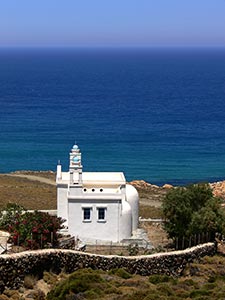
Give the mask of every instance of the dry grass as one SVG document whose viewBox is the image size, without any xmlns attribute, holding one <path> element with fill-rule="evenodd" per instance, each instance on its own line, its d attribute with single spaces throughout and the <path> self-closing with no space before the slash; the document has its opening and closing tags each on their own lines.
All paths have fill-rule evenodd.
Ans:
<svg viewBox="0 0 225 300">
<path fill-rule="evenodd" d="M 35 276 L 31 275 L 26 275 L 24 279 L 24 287 L 27 289 L 33 289 L 35 286 L 37 282 L 37 278 Z"/>
<path fill-rule="evenodd" d="M 27 209 L 56 209 L 56 188 L 51 185 L 42 183 L 38 181 L 35 181 L 24 178 L 19 177 L 15 177 L 1 174 L 0 177 L 0 208 L 5 207 L 7 203 L 16 203 L 21 205 Z"/>
<path fill-rule="evenodd" d="M 162 208 L 160 207 L 159 207 L 144 205 L 140 202 L 139 212 L 139 216 L 143 218 L 150 218 L 154 219 L 163 218 Z"/>
<path fill-rule="evenodd" d="M 147 186 L 139 187 L 135 186 L 138 191 L 141 203 L 144 205 L 148 205 L 153 206 L 160 207 L 163 200 L 168 191 L 168 189 L 160 187 L 151 186 Z"/>
<path fill-rule="evenodd" d="M 167 235 L 162 226 L 163 225 L 159 223 L 141 222 L 140 227 L 146 230 L 149 239 L 154 247 L 157 248 L 161 247 L 165 248 L 165 251 L 167 248 L 169 243 L 171 243 L 171 240 L 168 239 Z"/>
</svg>

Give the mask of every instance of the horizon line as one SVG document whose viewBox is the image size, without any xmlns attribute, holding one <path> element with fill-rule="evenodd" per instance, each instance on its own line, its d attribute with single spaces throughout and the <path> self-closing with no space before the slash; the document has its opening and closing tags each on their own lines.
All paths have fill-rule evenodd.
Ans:
<svg viewBox="0 0 225 300">
<path fill-rule="evenodd" d="M 133 49 L 137 48 L 141 49 L 162 48 L 168 49 L 166 48 L 225 48 L 225 45 L 0 45 L 0 49 L 52 49 L 58 49 L 56 48 L 63 49 L 114 49 L 126 49 L 128 48 Z"/>
</svg>

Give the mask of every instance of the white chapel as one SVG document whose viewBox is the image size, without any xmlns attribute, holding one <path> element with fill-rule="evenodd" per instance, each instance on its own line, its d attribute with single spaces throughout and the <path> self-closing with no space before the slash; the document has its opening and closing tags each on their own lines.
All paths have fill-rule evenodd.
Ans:
<svg viewBox="0 0 225 300">
<path fill-rule="evenodd" d="M 85 241 L 97 240 L 117 242 L 131 238 L 132 234 L 138 227 L 139 205 L 139 199 L 138 194 L 135 188 L 127 183 L 123 172 L 83 172 L 81 157 L 81 153 L 78 146 L 74 145 L 71 150 L 70 155 L 70 163 L 68 172 L 62 172 L 61 164 L 58 164 L 57 169 L 56 181 L 57 185 L 57 212 L 58 216 L 66 220 L 65 224 L 68 228 L 68 233 Z"/>
</svg>

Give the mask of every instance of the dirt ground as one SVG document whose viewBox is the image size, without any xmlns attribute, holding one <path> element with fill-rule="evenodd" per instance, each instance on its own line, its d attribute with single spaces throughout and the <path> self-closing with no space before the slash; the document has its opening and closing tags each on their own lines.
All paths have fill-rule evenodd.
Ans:
<svg viewBox="0 0 225 300">
<path fill-rule="evenodd" d="M 141 222 L 140 225 L 140 227 L 146 230 L 148 237 L 152 244 L 155 248 L 163 248 L 166 250 L 170 249 L 169 248 L 169 245 L 171 241 L 168 238 L 166 233 L 163 228 L 162 223 L 155 223 L 145 222 Z"/>
</svg>

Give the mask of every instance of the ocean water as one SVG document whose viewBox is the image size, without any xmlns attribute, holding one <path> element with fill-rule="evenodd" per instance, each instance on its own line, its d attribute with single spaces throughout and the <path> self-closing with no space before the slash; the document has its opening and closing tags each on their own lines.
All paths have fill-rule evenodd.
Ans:
<svg viewBox="0 0 225 300">
<path fill-rule="evenodd" d="M 64 171 L 68 169 L 69 151 L 75 142 L 79 145 L 83 156 L 84 171 L 124 171 L 127 180 L 142 179 L 155 184 L 171 183 L 176 184 L 186 184 L 191 182 L 220 180 L 225 179 L 225 49 L 193 49 L 189 48 L 171 49 L 64 49 L 0 49 L 0 173 L 18 170 L 56 170 L 57 160 L 61 160 Z"/>
</svg>

